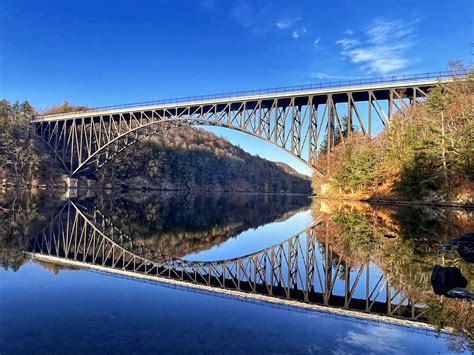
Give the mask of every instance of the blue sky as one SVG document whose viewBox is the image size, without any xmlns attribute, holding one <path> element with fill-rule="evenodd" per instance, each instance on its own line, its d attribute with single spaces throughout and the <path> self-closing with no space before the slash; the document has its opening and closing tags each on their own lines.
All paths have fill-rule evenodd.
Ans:
<svg viewBox="0 0 474 355">
<path fill-rule="evenodd" d="M 248 0 L 152 1 L 104 1 L 2 0 L 0 4 L 0 97 L 15 100 L 28 99 L 36 108 L 45 108 L 66 99 L 75 104 L 98 106 L 224 92 L 369 77 L 444 70 L 450 59 L 458 59 L 471 63 L 474 49 L 470 44 L 474 39 L 474 1 L 358 1 L 320 1 L 252 1 Z M 306 171 L 285 153 L 258 139 L 231 130 L 213 128 L 214 132 L 224 136 L 252 153 L 272 159 L 286 161 L 302 171 Z"/>
</svg>

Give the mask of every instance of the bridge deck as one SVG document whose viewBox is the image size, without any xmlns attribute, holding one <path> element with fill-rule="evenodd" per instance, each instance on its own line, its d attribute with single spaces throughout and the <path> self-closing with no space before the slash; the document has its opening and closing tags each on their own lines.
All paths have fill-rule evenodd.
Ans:
<svg viewBox="0 0 474 355">
<path fill-rule="evenodd" d="M 84 111 L 80 111 L 58 114 L 35 116 L 32 123 L 59 121 L 76 118 L 117 114 L 127 112 L 177 108 L 182 107 L 189 107 L 203 105 L 209 105 L 224 104 L 232 102 L 239 102 L 289 98 L 301 96 L 320 96 L 373 91 L 381 91 L 391 89 L 402 89 L 414 87 L 430 87 L 439 82 L 448 82 L 452 81 L 452 77 L 445 74 L 435 73 L 438 75 L 426 75 L 427 78 L 421 78 L 407 80 L 403 78 L 397 80 L 397 78 L 387 81 L 381 79 L 377 83 L 372 79 L 367 83 L 358 84 L 358 82 L 352 83 L 350 82 L 346 85 L 324 87 L 318 86 L 305 86 L 286 88 L 250 91 L 241 94 L 236 93 L 167 100 L 100 108 Z"/>
</svg>

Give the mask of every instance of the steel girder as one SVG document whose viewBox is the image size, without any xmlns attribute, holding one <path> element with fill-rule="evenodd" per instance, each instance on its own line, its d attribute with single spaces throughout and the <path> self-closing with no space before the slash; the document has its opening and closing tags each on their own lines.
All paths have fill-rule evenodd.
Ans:
<svg viewBox="0 0 474 355">
<path fill-rule="evenodd" d="M 105 165 L 118 154 L 141 139 L 150 135 L 157 134 L 171 127 L 178 127 L 182 125 L 210 125 L 226 127 L 244 132 L 274 144 L 306 164 L 319 174 L 325 173 L 315 168 L 319 153 L 329 153 L 336 143 L 343 143 L 353 127 L 370 137 L 390 122 L 392 115 L 398 110 L 424 99 L 429 86 L 418 86 L 372 90 L 303 95 L 239 101 L 236 97 L 228 102 L 172 105 L 160 108 L 129 108 L 108 113 L 94 111 L 76 112 L 73 117 L 68 113 L 62 120 L 61 115 L 45 116 L 33 121 L 36 133 L 52 150 L 69 175 L 91 174 Z M 327 140 L 327 152 L 320 152 L 323 140 Z M 344 126 L 349 126 L 348 133 L 344 134 Z"/>
</svg>

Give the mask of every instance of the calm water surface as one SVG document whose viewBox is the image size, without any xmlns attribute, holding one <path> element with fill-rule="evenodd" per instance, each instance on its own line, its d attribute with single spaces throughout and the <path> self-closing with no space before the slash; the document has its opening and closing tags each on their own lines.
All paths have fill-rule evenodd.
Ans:
<svg viewBox="0 0 474 355">
<path fill-rule="evenodd" d="M 271 352 L 300 353 L 423 353 L 470 352 L 469 336 L 434 332 L 424 327 L 416 328 L 358 316 L 353 311 L 345 315 L 305 310 L 277 303 L 265 302 L 186 287 L 189 277 L 196 277 L 195 283 L 234 291 L 239 283 L 241 291 L 266 295 L 270 299 L 291 299 L 302 304 L 324 304 L 328 309 L 340 308 L 412 321 L 422 324 L 447 324 L 458 330 L 456 334 L 473 332 L 471 303 L 434 294 L 430 276 L 434 264 L 457 267 L 468 282 L 466 289 L 473 290 L 474 271 L 469 256 L 453 250 L 440 253 L 440 249 L 452 239 L 473 228 L 472 211 L 383 207 L 312 200 L 303 196 L 272 196 L 232 194 L 200 195 L 172 193 L 135 193 L 108 195 L 90 192 L 71 199 L 42 194 L 32 195 L 16 193 L 0 195 L 0 256 L 3 267 L 0 272 L 0 353 L 137 352 Z M 162 284 L 155 276 L 171 265 L 182 274 L 171 275 L 178 285 Z M 133 268 L 139 258 L 151 263 Z M 46 262 L 34 260 L 35 256 L 53 257 Z M 144 275 L 152 277 L 156 282 L 137 278 Z M 128 278 L 117 273 L 128 270 Z M 90 270 L 99 265 L 102 271 Z M 113 244 L 116 249 L 106 249 Z"/>
</svg>

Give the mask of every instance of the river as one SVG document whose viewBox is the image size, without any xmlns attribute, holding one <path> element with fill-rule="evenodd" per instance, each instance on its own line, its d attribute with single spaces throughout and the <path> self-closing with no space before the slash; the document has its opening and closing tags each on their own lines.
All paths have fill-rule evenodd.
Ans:
<svg viewBox="0 0 474 355">
<path fill-rule="evenodd" d="M 468 353 L 472 352 L 473 321 L 472 302 L 449 297 L 432 283 L 433 268 L 449 268 L 456 272 L 463 288 L 474 292 L 473 250 L 450 241 L 474 229 L 473 210 L 419 207 L 383 206 L 317 199 L 298 195 L 208 194 L 132 191 L 125 193 L 86 191 L 69 196 L 42 191 L 31 192 L 3 191 L 0 199 L 0 353 L 101 352 L 173 352 L 177 350 L 188 352 L 385 353 Z"/>
</svg>

